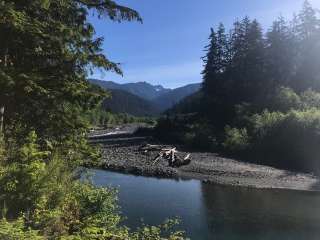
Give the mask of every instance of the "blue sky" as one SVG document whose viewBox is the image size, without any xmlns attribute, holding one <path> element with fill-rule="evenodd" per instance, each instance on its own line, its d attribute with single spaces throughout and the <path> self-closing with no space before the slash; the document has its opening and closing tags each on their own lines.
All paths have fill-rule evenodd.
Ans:
<svg viewBox="0 0 320 240">
<path fill-rule="evenodd" d="M 253 18 L 257 18 L 265 30 L 271 25 L 273 20 L 280 15 L 289 18 L 296 12 L 300 10 L 304 0 L 118 0 L 117 2 L 135 9 L 141 14 L 144 22 L 140 24 L 135 22 L 129 23 L 124 22 L 119 24 L 104 20 L 99 20 L 94 17 L 90 18 L 96 29 L 97 36 L 103 36 L 105 40 L 103 48 L 107 57 L 116 62 L 120 63 L 124 73 L 123 77 L 99 70 L 95 71 L 93 77 L 105 80 L 111 80 L 119 83 L 145 81 L 154 84 L 160 84 L 166 87 L 173 88 L 196 82 L 201 82 L 202 63 L 201 58 L 204 54 L 203 50 L 207 42 L 210 27 L 215 27 L 222 21 L 228 29 L 234 21 L 247 15 Z M 320 9 L 320 0 L 310 0 L 313 6 Z"/>
</svg>

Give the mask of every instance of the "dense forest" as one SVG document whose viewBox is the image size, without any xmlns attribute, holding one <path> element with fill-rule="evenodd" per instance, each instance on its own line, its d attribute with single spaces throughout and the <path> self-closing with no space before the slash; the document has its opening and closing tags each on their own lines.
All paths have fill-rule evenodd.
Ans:
<svg viewBox="0 0 320 240">
<path fill-rule="evenodd" d="M 220 152 L 250 161 L 290 169 L 320 173 L 320 167 L 320 130 L 320 21 L 317 10 L 306 0 L 302 10 L 289 21 L 281 17 L 275 20 L 272 25 L 267 31 L 263 31 L 261 26 L 257 20 L 252 20 L 248 17 L 235 21 L 231 29 L 227 31 L 222 23 L 215 29 L 211 29 L 209 40 L 209 45 L 205 47 L 206 54 L 203 58 L 204 65 L 202 90 L 176 106 L 158 123 L 157 134 L 160 138 L 174 140 L 199 148 Z"/>
<path fill-rule="evenodd" d="M 98 107 L 89 111 L 86 111 L 83 116 L 91 126 L 92 129 L 103 128 L 108 128 L 127 124 L 136 123 L 144 123 L 151 126 L 155 125 L 156 121 L 156 118 L 150 117 L 139 117 L 125 113 L 117 113 L 105 110 L 102 106 L 98 106 Z"/>
<path fill-rule="evenodd" d="M 95 187 L 88 181 L 80 181 L 81 167 L 88 161 L 95 161 L 99 159 L 99 152 L 87 143 L 86 135 L 90 123 L 85 119 L 85 113 L 96 108 L 107 94 L 101 89 L 92 85 L 86 80 L 88 74 L 96 68 L 100 68 L 122 74 L 118 64 L 109 61 L 102 52 L 103 38 L 96 36 L 94 27 L 88 20 L 89 13 L 115 22 L 130 21 L 142 21 L 138 12 L 109 0 L 34 0 L 30 1 L 12 0 L 1 0 L 0 5 L 0 164 L 0 239 L 22 240 L 26 239 L 96 239 L 161 239 L 183 239 L 181 232 L 173 232 L 169 229 L 175 221 L 169 221 L 160 227 L 143 226 L 134 233 L 120 223 L 122 219 L 117 206 L 115 191 Z"/>
</svg>

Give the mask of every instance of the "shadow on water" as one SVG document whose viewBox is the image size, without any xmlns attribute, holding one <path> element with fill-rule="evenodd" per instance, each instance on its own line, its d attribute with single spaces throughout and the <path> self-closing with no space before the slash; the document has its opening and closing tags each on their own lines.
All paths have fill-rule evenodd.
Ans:
<svg viewBox="0 0 320 240">
<path fill-rule="evenodd" d="M 318 180 L 317 182 L 312 185 L 310 189 L 312 190 L 319 191 L 320 191 L 320 181 Z"/>
<path fill-rule="evenodd" d="M 168 217 L 172 218 L 178 216 L 183 220 L 182 227 L 192 239 L 201 240 L 224 239 L 230 240 L 237 239 L 271 240 L 320 239 L 320 194 L 312 192 L 305 192 L 278 190 L 261 190 L 246 188 L 238 188 L 208 184 L 196 180 L 182 181 L 135 176 L 97 170 L 93 179 L 96 185 L 119 187 L 119 203 L 123 213 L 127 218 L 125 224 L 134 229 L 141 224 L 141 218 L 147 224 L 156 225 L 161 223 Z"/>
<path fill-rule="evenodd" d="M 319 193 L 278 190 L 261 190 L 246 188 L 235 188 L 201 183 L 203 201 L 205 206 L 206 220 L 212 239 L 320 239 L 320 197 Z"/>
</svg>

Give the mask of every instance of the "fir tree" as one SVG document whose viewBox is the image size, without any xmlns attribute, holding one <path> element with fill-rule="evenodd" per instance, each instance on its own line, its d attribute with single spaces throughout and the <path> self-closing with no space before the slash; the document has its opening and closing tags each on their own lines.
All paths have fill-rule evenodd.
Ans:
<svg viewBox="0 0 320 240">
<path fill-rule="evenodd" d="M 5 127 L 10 124 L 13 129 L 17 125 L 36 130 L 38 136 L 57 139 L 82 131 L 84 126 L 79 114 L 83 109 L 90 108 L 102 100 L 102 92 L 97 88 L 92 87 L 86 80 L 87 72 L 96 67 L 122 74 L 119 66 L 106 58 L 101 49 L 103 38 L 96 38 L 94 28 L 88 21 L 87 16 L 92 11 L 96 13 L 98 17 L 107 17 L 114 21 L 131 20 L 141 20 L 140 16 L 135 11 L 117 4 L 109 0 L 77 0 L 55 1 L 51 0 L 17 1 L 7 0 L 0 2 L 0 33 L 1 37 L 0 48 L 0 108 L 3 113 Z"/>
</svg>

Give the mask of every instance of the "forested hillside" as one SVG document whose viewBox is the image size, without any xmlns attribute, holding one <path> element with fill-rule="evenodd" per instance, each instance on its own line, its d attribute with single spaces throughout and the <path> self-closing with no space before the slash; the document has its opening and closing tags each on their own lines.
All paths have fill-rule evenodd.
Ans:
<svg viewBox="0 0 320 240">
<path fill-rule="evenodd" d="M 162 112 L 169 109 L 180 102 L 181 101 L 185 98 L 191 95 L 200 90 L 201 84 L 191 84 L 181 87 L 172 90 L 159 96 L 152 101 L 161 111 Z"/>
<path fill-rule="evenodd" d="M 184 101 L 176 110 L 185 113 L 192 113 L 192 117 L 175 115 L 160 121 L 158 125 L 159 135 L 166 129 L 170 136 L 187 144 L 230 154 L 243 159 L 284 168 L 320 173 L 320 92 L 320 21 L 318 12 L 306 0 L 301 11 L 290 20 L 280 17 L 274 21 L 272 26 L 264 32 L 257 20 L 246 17 L 235 22 L 230 30 L 226 30 L 222 22 L 217 29 L 210 30 L 209 44 L 205 49 L 207 53 L 203 60 L 205 66 L 203 72 L 203 86 L 200 94 Z"/>
<path fill-rule="evenodd" d="M 159 107 L 152 102 L 141 98 L 137 96 L 122 90 L 115 90 L 115 89 L 110 91 L 111 95 L 111 97 L 104 100 L 102 104 L 102 109 L 103 109 L 110 112 L 117 113 L 126 113 L 135 116 L 140 116 L 138 117 L 147 116 L 158 116 L 161 112 Z"/>
<path fill-rule="evenodd" d="M 105 99 L 102 105 L 103 110 L 118 113 L 127 113 L 136 116 L 159 116 L 166 110 L 172 107 L 186 97 L 196 92 L 200 89 L 201 84 L 191 84 L 174 89 L 167 89 L 159 85 L 155 86 L 145 82 L 130 83 L 124 84 L 120 84 L 110 81 L 105 81 L 93 79 L 88 80 L 93 84 L 97 85 L 110 92 L 111 96 Z"/>
<path fill-rule="evenodd" d="M 112 89 L 125 91 L 137 96 L 143 99 L 150 101 L 162 95 L 171 91 L 171 89 L 165 88 L 160 85 L 152 85 L 146 82 L 142 82 L 130 83 L 120 84 L 110 81 L 105 81 L 94 79 L 90 79 L 89 81 L 93 83 L 102 87 L 102 88 L 112 90 Z"/>
</svg>

